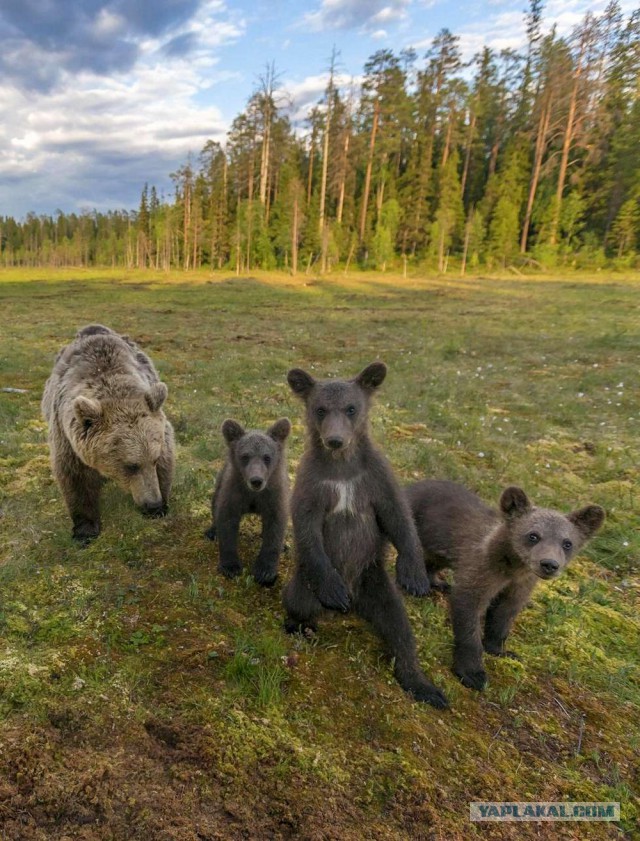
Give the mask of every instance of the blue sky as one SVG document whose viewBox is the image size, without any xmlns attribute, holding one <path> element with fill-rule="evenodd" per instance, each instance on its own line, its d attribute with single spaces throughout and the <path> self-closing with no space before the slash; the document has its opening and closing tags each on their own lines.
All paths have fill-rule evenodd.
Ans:
<svg viewBox="0 0 640 841">
<path fill-rule="evenodd" d="M 0 214 L 22 218 L 27 212 L 50 213 L 60 210 L 136 208 L 145 180 L 170 195 L 170 175 L 191 153 L 196 156 L 208 138 L 222 140 L 233 117 L 242 110 L 266 65 L 273 61 L 291 105 L 290 116 L 302 126 L 307 109 L 320 97 L 326 81 L 326 70 L 334 44 L 339 54 L 339 68 L 345 80 L 358 77 L 367 58 L 377 49 L 414 47 L 422 57 L 434 36 L 445 26 L 460 38 L 462 52 L 468 59 L 484 45 L 517 48 L 523 43 L 526 0 L 463 0 L 455 5 L 447 0 L 151 0 L 2 0 L 0 7 Z M 600 13 L 606 0 L 548 0 L 544 14 L 547 27 L 556 22 L 560 33 L 568 33 L 589 10 Z M 623 0 L 622 7 L 628 13 L 636 3 Z"/>
</svg>

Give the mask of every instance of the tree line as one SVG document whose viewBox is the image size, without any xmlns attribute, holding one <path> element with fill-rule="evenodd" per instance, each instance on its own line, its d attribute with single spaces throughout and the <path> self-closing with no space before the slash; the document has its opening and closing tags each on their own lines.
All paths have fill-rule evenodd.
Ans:
<svg viewBox="0 0 640 841">
<path fill-rule="evenodd" d="M 274 65 L 267 66 L 244 110 L 233 121 L 224 145 L 212 140 L 171 175 L 176 192 L 170 199 L 160 198 L 154 187 L 143 186 L 138 210 L 28 216 L 22 221 L 0 216 L 0 265 L 102 265 L 163 268 L 228 268 L 242 274 L 254 268 L 327 271 L 339 265 L 386 269 L 420 265 L 441 271 L 529 265 L 636 266 L 640 240 L 640 9 L 625 18 L 615 0 L 598 16 L 589 13 L 567 38 L 544 28 L 542 0 L 532 0 L 525 18 L 526 46 L 522 51 L 484 49 L 469 63 L 463 63 L 458 37 L 445 29 L 437 35 L 423 58 L 412 50 L 375 52 L 366 63 L 360 84 L 344 84 L 335 50 L 330 60 L 324 96 L 310 111 L 303 130 L 294 130 Z"/>
</svg>

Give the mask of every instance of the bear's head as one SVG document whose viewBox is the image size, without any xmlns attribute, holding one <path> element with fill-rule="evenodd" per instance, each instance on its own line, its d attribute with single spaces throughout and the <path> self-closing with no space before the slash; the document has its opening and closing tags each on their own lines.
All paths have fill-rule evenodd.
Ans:
<svg viewBox="0 0 640 841">
<path fill-rule="evenodd" d="M 230 458 L 235 469 L 240 475 L 250 491 L 259 492 L 266 488 L 272 475 L 281 462 L 286 439 L 290 435 L 291 425 L 288 418 L 280 418 L 265 433 L 253 430 L 245 430 L 237 421 L 230 419 L 225 420 L 222 426 L 222 432 L 229 449 Z"/>
<path fill-rule="evenodd" d="M 376 362 L 369 365 L 354 378 L 349 380 L 317 380 L 301 369 L 293 369 L 288 372 L 287 378 L 292 391 L 305 401 L 307 425 L 313 441 L 338 456 L 349 452 L 349 448 L 367 429 L 368 414 L 371 395 L 376 391 L 385 379 L 387 369 L 383 362 Z"/>
<path fill-rule="evenodd" d="M 562 572 L 572 557 L 602 526 L 605 516 L 604 510 L 599 505 L 589 505 L 566 515 L 556 511 L 533 506 L 523 490 L 517 487 L 509 487 L 501 494 L 500 507 L 509 535 L 511 544 L 516 555 L 534 574 L 543 579 L 554 578 Z"/>
<path fill-rule="evenodd" d="M 123 489 L 132 495 L 135 503 L 148 515 L 162 514 L 163 504 L 156 468 L 164 446 L 166 420 L 162 408 L 168 393 L 167 386 L 161 381 L 150 386 L 148 390 L 134 397 L 106 399 L 101 401 L 85 396 L 76 397 L 73 404 L 74 417 L 69 427 L 69 437 L 74 451 L 84 463 L 106 477 L 112 479 Z"/>
</svg>

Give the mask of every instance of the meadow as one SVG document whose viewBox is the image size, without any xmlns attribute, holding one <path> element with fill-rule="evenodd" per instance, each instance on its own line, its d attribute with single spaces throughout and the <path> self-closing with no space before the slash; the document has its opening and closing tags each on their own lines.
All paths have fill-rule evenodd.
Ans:
<svg viewBox="0 0 640 841">
<path fill-rule="evenodd" d="M 0 408 L 0 837 L 5 841 L 209 841 L 213 839 L 429 839 L 638 838 L 640 813 L 640 515 L 639 445 L 640 279 L 619 276 L 429 278 L 371 274 L 292 278 L 284 274 L 174 273 L 32 269 L 0 272 L 0 390 Z M 303 447 L 302 407 L 287 388 L 286 371 L 298 365 L 321 377 L 353 375 L 374 359 L 385 360 L 390 371 L 372 410 L 372 431 L 404 483 L 424 476 L 462 481 L 494 504 L 506 484 L 521 484 L 537 504 L 568 510 L 593 501 L 608 511 L 604 528 L 558 581 L 541 583 L 517 622 L 509 644 L 522 660 L 486 658 L 490 684 L 482 695 L 463 688 L 451 673 L 452 636 L 443 595 L 405 599 L 425 671 L 451 700 L 445 713 L 414 702 L 398 687 L 379 641 L 357 617 L 326 615 L 314 640 L 286 637 L 279 592 L 293 561 L 289 547 L 275 588 L 261 590 L 247 573 L 230 583 L 216 572 L 217 548 L 204 539 L 213 480 L 225 454 L 219 427 L 226 416 L 260 429 L 285 414 L 293 421 L 288 460 L 292 476 Z M 82 325 L 97 320 L 133 337 L 151 357 L 170 389 L 166 409 L 177 431 L 178 459 L 171 511 L 164 520 L 146 521 L 116 488 L 108 486 L 103 498 L 103 533 L 86 549 L 73 544 L 63 499 L 51 476 L 40 397 L 56 353 Z M 479 800 L 620 801 L 621 823 L 472 824 L 468 803 Z M 242 523 L 241 556 L 249 562 L 257 552 L 260 526 L 249 518 Z"/>
</svg>

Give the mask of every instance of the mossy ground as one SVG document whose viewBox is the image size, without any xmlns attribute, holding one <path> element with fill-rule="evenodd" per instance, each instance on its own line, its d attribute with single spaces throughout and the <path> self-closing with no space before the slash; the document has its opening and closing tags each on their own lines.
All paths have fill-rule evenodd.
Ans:
<svg viewBox="0 0 640 841">
<path fill-rule="evenodd" d="M 0 394 L 0 832 L 3 841 L 261 839 L 304 839 L 637 838 L 640 809 L 640 620 L 639 439 L 640 283 L 631 278 L 437 279 L 358 275 L 320 279 L 265 275 L 244 279 L 204 273 L 163 275 L 81 271 L 48 273 L 35 271 L 0 274 L 0 385 L 28 391 Z M 487 659 L 490 684 L 482 695 L 463 689 L 449 671 L 452 641 L 444 598 L 406 599 L 424 668 L 451 699 L 446 714 L 413 702 L 398 688 L 377 638 L 354 617 L 327 617 L 312 642 L 284 636 L 279 589 L 261 590 L 247 574 L 230 583 L 216 573 L 217 549 L 204 539 L 213 478 L 223 456 L 220 422 L 228 415 L 259 428 L 286 414 L 293 420 L 289 467 L 294 473 L 303 445 L 302 410 L 285 385 L 288 367 L 303 365 L 320 376 L 351 375 L 377 357 L 386 361 L 390 372 L 373 412 L 372 430 L 404 481 L 423 476 L 459 479 L 493 501 L 506 483 L 522 484 L 536 502 L 566 510 L 592 500 L 607 508 L 607 526 L 559 581 L 538 587 L 531 605 L 519 618 L 510 644 L 522 661 Z M 103 508 L 104 532 L 90 548 L 78 549 L 70 539 L 70 523 L 50 471 L 39 397 L 57 351 L 81 325 L 98 320 L 132 336 L 150 354 L 171 390 L 167 408 L 177 431 L 178 463 L 171 513 L 164 521 L 145 521 L 115 487 L 106 489 Z M 620 800 L 622 824 L 470 824 L 470 800 Z M 257 553 L 259 526 L 245 520 L 240 548 L 247 562 Z M 293 559 L 287 553 L 280 574 L 286 579 Z"/>
</svg>

